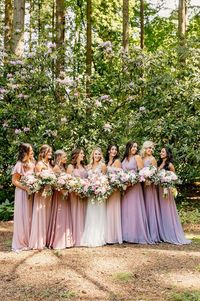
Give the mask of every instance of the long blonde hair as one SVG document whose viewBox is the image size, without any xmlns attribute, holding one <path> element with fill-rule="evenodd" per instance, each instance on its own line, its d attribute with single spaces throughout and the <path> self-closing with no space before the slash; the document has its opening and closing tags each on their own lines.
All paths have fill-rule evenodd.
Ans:
<svg viewBox="0 0 200 301">
<path fill-rule="evenodd" d="M 90 156 L 90 160 L 89 165 L 92 169 L 92 167 L 94 163 L 94 155 L 95 151 L 99 151 L 101 154 L 101 158 L 99 162 L 104 163 L 104 159 L 102 151 L 100 147 L 95 147 L 92 152 Z"/>
<path fill-rule="evenodd" d="M 146 155 L 146 149 L 150 147 L 152 147 L 152 149 L 154 149 L 154 145 L 155 146 L 153 142 L 151 141 L 145 141 L 142 146 L 140 153 L 140 154 L 143 159 Z"/>
</svg>

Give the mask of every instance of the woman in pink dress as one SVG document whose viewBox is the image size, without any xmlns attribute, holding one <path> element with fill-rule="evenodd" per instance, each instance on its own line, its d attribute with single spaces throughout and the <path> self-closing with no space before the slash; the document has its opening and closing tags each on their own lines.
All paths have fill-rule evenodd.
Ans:
<svg viewBox="0 0 200 301">
<path fill-rule="evenodd" d="M 106 225 L 107 223 L 106 232 L 106 242 L 110 244 L 115 243 L 122 243 L 122 237 L 121 216 L 121 194 L 119 190 L 117 190 L 112 193 L 112 195 L 108 198 L 107 202 L 106 211 L 107 220 Z M 113 172 L 117 171 L 121 169 L 121 163 L 119 159 L 119 148 L 116 144 L 112 144 L 108 147 L 105 159 L 107 166 L 107 170 L 111 172 L 113 171 Z"/>
<path fill-rule="evenodd" d="M 41 250 L 47 246 L 48 238 L 48 231 L 50 219 L 52 204 L 52 195 L 47 195 L 42 192 L 44 191 L 40 191 L 35 194 L 34 200 L 33 211 L 31 231 L 29 246 L 32 249 L 36 249 Z M 36 165 L 35 170 L 36 174 L 40 174 L 43 170 L 47 170 L 53 173 L 51 162 L 52 154 L 52 148 L 48 145 L 44 144 L 40 149 L 39 154 L 39 160 Z"/>
<path fill-rule="evenodd" d="M 160 214 L 159 202 L 158 200 L 157 189 L 154 184 L 150 183 L 146 183 L 144 182 L 143 186 L 144 196 L 146 211 L 147 218 L 149 229 L 151 240 L 156 243 L 161 241 L 160 234 L 159 236 Z M 157 162 L 155 158 L 153 157 L 154 143 L 151 141 L 145 141 L 143 144 L 142 148 L 140 153 L 143 161 L 144 167 L 153 166 L 157 168 Z"/>
<path fill-rule="evenodd" d="M 87 201 L 85 198 L 84 200 L 80 198 L 78 194 L 72 192 L 70 195 L 71 213 L 72 219 L 73 239 L 75 246 L 80 246 L 82 234 L 83 234 L 85 222 L 85 218 L 87 205 Z M 76 177 L 85 178 L 87 177 L 87 171 L 85 167 L 84 160 L 85 157 L 84 152 L 82 149 L 77 148 L 72 152 L 71 159 L 71 163 L 68 167 L 66 172 Z"/>
<path fill-rule="evenodd" d="M 48 237 L 50 237 L 48 247 L 55 249 L 63 249 L 74 246 L 73 245 L 72 230 L 72 226 L 71 209 L 68 192 L 64 191 L 55 191 L 53 195 L 51 216 L 50 220 L 49 233 Z M 57 150 L 55 153 L 55 165 L 53 169 L 54 173 L 58 175 L 62 174 L 66 174 L 66 164 L 67 158 L 66 153 L 62 150 Z"/>
<path fill-rule="evenodd" d="M 137 183 L 127 189 L 122 199 L 122 235 L 123 241 L 134 243 L 138 243 L 142 244 L 153 243 L 150 236 L 147 219 L 145 206 L 142 188 L 141 184 Z M 128 142 L 126 146 L 124 157 L 122 162 L 122 166 L 123 170 L 130 170 L 137 171 L 143 167 L 143 163 L 141 157 L 137 155 L 137 151 L 138 147 L 136 142 Z"/>
<path fill-rule="evenodd" d="M 184 234 L 178 214 L 175 201 L 173 195 L 172 191 L 168 188 L 168 195 L 164 197 L 164 192 L 162 187 L 159 187 L 159 196 L 160 210 L 161 222 L 161 226 L 159 230 L 162 241 L 174 244 L 187 244 L 191 243 L 191 241 L 185 238 Z M 173 159 L 172 154 L 170 149 L 166 147 L 165 147 L 161 149 L 160 158 L 158 162 L 158 168 L 159 170 L 163 169 L 175 172 L 175 169 L 173 163 Z"/>
<path fill-rule="evenodd" d="M 28 188 L 22 185 L 20 182 L 21 177 L 26 176 L 33 173 L 35 165 L 33 162 L 33 150 L 31 145 L 26 143 L 22 143 L 19 147 L 19 151 L 18 160 L 12 171 L 12 182 L 16 187 L 15 191 L 14 214 L 14 228 L 12 244 L 12 250 L 15 251 L 27 250 L 29 246 L 29 241 L 31 229 L 32 211 L 33 200 L 31 196 L 28 196 Z"/>
</svg>

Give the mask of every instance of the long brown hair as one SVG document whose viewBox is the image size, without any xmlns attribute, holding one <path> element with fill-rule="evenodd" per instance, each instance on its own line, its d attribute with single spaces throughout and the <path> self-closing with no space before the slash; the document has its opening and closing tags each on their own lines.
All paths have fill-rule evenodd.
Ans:
<svg viewBox="0 0 200 301">
<path fill-rule="evenodd" d="M 77 159 L 81 151 L 83 151 L 83 149 L 79 148 L 77 148 L 73 150 L 71 154 L 71 163 L 75 169 L 77 166 Z M 85 166 L 85 163 L 83 159 L 81 162 L 80 162 L 83 167 Z"/>
<path fill-rule="evenodd" d="M 46 156 L 49 151 L 52 151 L 52 147 L 48 146 L 50 145 L 45 144 L 41 146 L 39 152 L 38 161 L 42 161 Z M 49 161 L 51 165 L 53 165 L 53 161 L 51 160 Z"/>
<path fill-rule="evenodd" d="M 21 143 L 19 146 L 18 161 L 24 162 L 23 161 L 24 157 L 27 155 L 29 155 L 31 147 L 32 147 L 31 144 L 27 143 Z"/>
</svg>

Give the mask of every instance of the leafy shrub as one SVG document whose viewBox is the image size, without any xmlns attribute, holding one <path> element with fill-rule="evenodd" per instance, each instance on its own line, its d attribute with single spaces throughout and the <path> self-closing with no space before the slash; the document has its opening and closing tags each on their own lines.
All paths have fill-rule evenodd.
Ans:
<svg viewBox="0 0 200 301">
<path fill-rule="evenodd" d="M 14 219 L 13 218 L 14 211 L 14 207 L 13 203 L 10 203 L 9 200 L 7 200 L 1 204 L 0 205 L 0 220 L 6 221 Z"/>
</svg>

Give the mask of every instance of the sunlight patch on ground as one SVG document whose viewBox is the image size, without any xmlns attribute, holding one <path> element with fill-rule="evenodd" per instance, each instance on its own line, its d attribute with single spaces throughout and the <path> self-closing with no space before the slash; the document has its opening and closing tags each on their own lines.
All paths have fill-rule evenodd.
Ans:
<svg viewBox="0 0 200 301">
<path fill-rule="evenodd" d="M 188 271 L 182 271 L 180 272 L 176 271 L 174 272 L 166 273 L 162 275 L 157 275 L 157 277 L 161 283 L 161 280 L 163 284 L 163 282 L 167 285 L 174 286 L 178 288 L 191 289 L 200 289 L 200 273 L 196 272 Z"/>
</svg>

